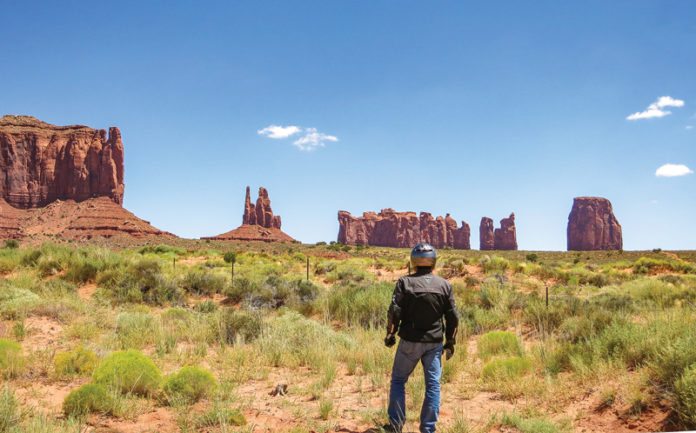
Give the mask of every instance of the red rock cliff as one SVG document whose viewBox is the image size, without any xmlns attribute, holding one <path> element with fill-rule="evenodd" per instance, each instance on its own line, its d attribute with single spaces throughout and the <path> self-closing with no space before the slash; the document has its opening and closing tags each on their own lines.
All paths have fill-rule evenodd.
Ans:
<svg viewBox="0 0 696 433">
<path fill-rule="evenodd" d="M 204 237 L 203 239 L 219 240 L 226 241 L 252 241 L 275 242 L 292 242 L 295 240 L 281 230 L 281 217 L 273 213 L 271 206 L 271 202 L 267 190 L 262 187 L 259 188 L 258 197 L 255 204 L 251 202 L 250 187 L 246 186 L 246 191 L 243 216 L 242 225 L 230 231 L 211 237 Z"/>
<path fill-rule="evenodd" d="M 487 217 L 482 217 L 479 230 L 480 234 L 480 250 L 518 250 L 516 238 L 515 216 L 512 212 L 509 217 L 501 219 L 501 228 L 494 228 L 494 224 L 492 219 Z"/>
<path fill-rule="evenodd" d="M 124 157 L 123 146 L 118 128 L 112 127 L 108 132 L 83 126 L 57 126 L 48 124 L 30 116 L 5 116 L 0 119 L 0 195 L 11 206 L 24 209 L 44 206 L 56 200 L 73 200 L 77 202 L 96 197 L 107 197 L 119 204 L 123 202 L 124 184 Z"/>
<path fill-rule="evenodd" d="M 434 218 L 430 213 L 422 212 L 417 216 L 415 212 L 398 212 L 388 208 L 377 213 L 373 212 L 364 212 L 361 217 L 355 217 L 346 211 L 338 211 L 339 229 L 338 242 L 350 245 L 367 245 L 408 248 L 412 247 L 419 242 L 427 242 L 438 248 L 449 247 L 459 249 L 470 249 L 470 227 L 463 221 L 461 228 L 448 213 L 444 218 L 440 216 Z"/>
<path fill-rule="evenodd" d="M 614 215 L 611 202 L 605 198 L 595 197 L 578 197 L 574 200 L 572 209 L 569 216 L 567 230 L 567 250 L 585 251 L 596 250 L 618 250 L 623 248 L 622 239 L 622 228 Z"/>
</svg>

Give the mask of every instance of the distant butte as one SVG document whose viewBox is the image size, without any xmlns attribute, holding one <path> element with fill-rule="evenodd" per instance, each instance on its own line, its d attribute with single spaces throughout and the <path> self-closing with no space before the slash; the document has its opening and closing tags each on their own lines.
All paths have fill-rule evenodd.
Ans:
<svg viewBox="0 0 696 433">
<path fill-rule="evenodd" d="M 487 217 L 482 217 L 479 228 L 480 242 L 480 250 L 517 250 L 518 248 L 516 237 L 515 215 L 512 212 L 509 217 L 501 219 L 501 228 L 494 228 L 494 223 L 492 219 Z"/>
<path fill-rule="evenodd" d="M 382 210 L 378 213 L 372 212 L 364 212 L 361 217 L 355 217 L 346 211 L 338 211 L 339 229 L 338 242 L 350 245 L 367 245 L 391 247 L 412 247 L 419 242 L 427 242 L 438 248 L 448 247 L 458 249 L 470 249 L 470 227 L 464 220 L 459 228 L 457 222 L 450 215 L 434 217 L 429 213 L 423 211 L 418 215 L 414 212 L 399 212 L 388 208 Z"/>
<path fill-rule="evenodd" d="M 0 117 L 0 238 L 17 238 L 83 240 L 97 238 L 125 237 L 129 239 L 157 237 L 174 238 L 172 234 L 159 230 L 134 215 L 122 207 L 124 191 L 124 149 L 119 129 L 113 126 L 108 132 L 80 125 L 68 126 L 54 126 L 30 116 L 9 116 Z"/>
<path fill-rule="evenodd" d="M 567 249 L 578 251 L 605 250 L 619 250 L 623 249 L 622 236 L 622 228 L 614 214 L 611 202 L 607 198 L 595 197 L 575 197 L 569 216 L 567 230 Z"/>
<path fill-rule="evenodd" d="M 242 225 L 235 229 L 219 235 L 211 237 L 204 237 L 203 239 L 230 241 L 252 241 L 275 242 L 294 242 L 295 240 L 281 230 L 281 217 L 273 213 L 268 192 L 264 187 L 260 187 L 258 193 L 258 197 L 255 204 L 251 202 L 250 187 L 246 186 L 246 192 Z"/>
</svg>

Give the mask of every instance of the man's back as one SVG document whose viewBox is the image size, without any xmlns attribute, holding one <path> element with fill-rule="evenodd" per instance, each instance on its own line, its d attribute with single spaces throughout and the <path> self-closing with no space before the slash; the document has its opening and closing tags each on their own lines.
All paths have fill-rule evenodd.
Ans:
<svg viewBox="0 0 696 433">
<path fill-rule="evenodd" d="M 444 337 L 443 318 L 447 320 L 448 329 L 455 327 L 457 321 L 455 304 L 451 286 L 446 280 L 429 272 L 416 272 L 416 273 L 400 278 L 396 285 L 393 301 L 400 311 L 400 317 L 399 336 L 405 340 L 415 342 L 442 342 Z"/>
</svg>

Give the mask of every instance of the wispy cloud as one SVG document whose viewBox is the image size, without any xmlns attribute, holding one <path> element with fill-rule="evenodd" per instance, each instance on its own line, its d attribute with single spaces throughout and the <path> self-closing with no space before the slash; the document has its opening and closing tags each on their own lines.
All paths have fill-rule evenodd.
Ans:
<svg viewBox="0 0 696 433">
<path fill-rule="evenodd" d="M 684 128 L 687 130 L 690 130 L 694 128 L 692 125 L 688 125 Z"/>
<path fill-rule="evenodd" d="M 690 168 L 685 165 L 681 164 L 674 164 L 668 163 L 661 166 L 656 170 L 655 175 L 658 177 L 676 177 L 688 175 L 694 173 Z"/>
<path fill-rule="evenodd" d="M 320 132 L 315 128 L 306 128 L 303 136 L 292 143 L 301 150 L 304 151 L 311 151 L 321 147 L 325 147 L 326 142 L 337 142 L 338 140 L 337 136 L 330 135 Z"/>
<path fill-rule="evenodd" d="M 292 136 L 300 135 L 292 144 L 302 151 L 312 151 L 321 147 L 325 147 L 327 142 L 335 142 L 339 141 L 337 137 L 333 135 L 326 134 L 313 127 L 306 128 L 292 125 L 286 126 L 271 125 L 257 131 L 258 134 L 273 139 L 286 139 Z"/>
<path fill-rule="evenodd" d="M 626 117 L 627 120 L 631 121 L 654 118 L 660 118 L 671 114 L 671 111 L 665 110 L 663 108 L 672 107 L 683 107 L 685 104 L 683 100 L 676 99 L 669 96 L 661 96 L 654 102 L 648 106 L 646 110 L 634 113 Z"/>
<path fill-rule="evenodd" d="M 284 139 L 296 134 L 300 132 L 301 128 L 293 125 L 285 126 L 274 125 L 270 125 L 266 127 L 257 131 L 258 134 L 273 139 Z"/>
</svg>

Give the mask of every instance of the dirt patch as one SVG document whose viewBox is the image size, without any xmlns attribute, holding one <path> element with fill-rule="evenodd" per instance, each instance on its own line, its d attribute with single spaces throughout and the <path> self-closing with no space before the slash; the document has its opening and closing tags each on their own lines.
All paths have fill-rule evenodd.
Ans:
<svg viewBox="0 0 696 433">
<path fill-rule="evenodd" d="M 26 335 L 21 345 L 25 351 L 34 351 L 40 349 L 45 349 L 57 346 L 61 335 L 63 331 L 63 325 L 55 319 L 43 316 L 33 316 L 25 319 Z"/>
</svg>

